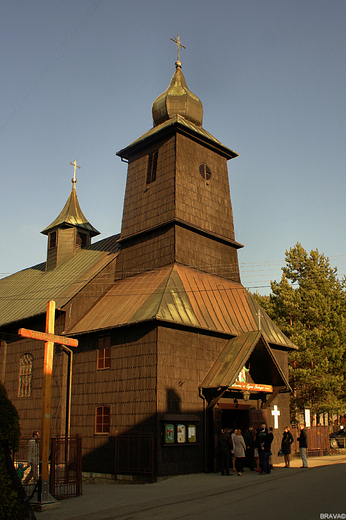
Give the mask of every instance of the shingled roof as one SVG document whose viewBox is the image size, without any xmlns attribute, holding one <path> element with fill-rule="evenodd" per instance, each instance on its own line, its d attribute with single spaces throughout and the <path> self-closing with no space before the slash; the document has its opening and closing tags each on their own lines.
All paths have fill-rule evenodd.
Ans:
<svg viewBox="0 0 346 520">
<path fill-rule="evenodd" d="M 55 300 L 57 308 L 61 308 L 107 265 L 115 258 L 119 249 L 118 241 L 119 235 L 115 235 L 99 241 L 85 249 L 79 249 L 72 258 L 53 270 L 46 272 L 44 263 L 28 268 L 0 280 L 0 326 L 5 325 L 45 313 L 48 300 Z"/>
<path fill-rule="evenodd" d="M 259 306 L 241 284 L 178 264 L 174 264 L 116 281 L 105 295 L 73 326 L 65 332 L 74 335 L 92 331 L 101 330 L 152 320 L 172 323 L 237 336 L 243 333 L 258 330 L 258 314 Z M 268 343 L 289 349 L 296 349 L 294 345 L 282 332 L 261 308 L 261 332 Z"/>
</svg>

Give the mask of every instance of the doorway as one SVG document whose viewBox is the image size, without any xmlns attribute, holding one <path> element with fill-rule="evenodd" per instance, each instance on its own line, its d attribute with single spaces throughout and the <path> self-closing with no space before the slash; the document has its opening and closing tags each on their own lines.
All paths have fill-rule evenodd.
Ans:
<svg viewBox="0 0 346 520">
<path fill-rule="evenodd" d="M 230 409 L 224 408 L 226 409 L 221 409 L 221 429 L 229 428 L 233 428 L 233 432 L 236 429 L 241 429 L 242 433 L 248 428 L 250 422 L 249 415 L 249 409 Z"/>
</svg>

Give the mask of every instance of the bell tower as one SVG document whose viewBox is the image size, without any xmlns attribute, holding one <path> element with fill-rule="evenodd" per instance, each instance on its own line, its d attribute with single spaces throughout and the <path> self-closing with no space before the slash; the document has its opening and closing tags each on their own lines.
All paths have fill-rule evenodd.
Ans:
<svg viewBox="0 0 346 520">
<path fill-rule="evenodd" d="M 63 209 L 56 219 L 46 228 L 41 233 L 48 236 L 46 271 L 51 271 L 73 256 L 78 249 L 88 247 L 91 243 L 91 238 L 101 233 L 88 222 L 81 209 L 78 200 L 75 187 L 77 181 L 76 176 L 76 168 L 80 168 L 75 160 L 71 165 L 74 166 L 74 174 L 72 180 L 72 189 L 67 201 Z"/>
<path fill-rule="evenodd" d="M 128 169 L 120 240 L 122 247 L 117 263 L 117 269 L 124 277 L 175 262 L 240 282 L 237 251 L 242 245 L 235 241 L 233 218 L 228 178 L 227 161 L 238 156 L 235 152 L 223 145 L 202 127 L 203 107 L 199 98 L 188 89 L 182 70 L 179 54 L 181 44 L 178 36 L 174 41 L 178 44 L 178 59 L 175 64 L 175 71 L 167 90 L 157 97 L 152 106 L 153 128 L 131 144 L 116 154 L 128 163 Z"/>
</svg>

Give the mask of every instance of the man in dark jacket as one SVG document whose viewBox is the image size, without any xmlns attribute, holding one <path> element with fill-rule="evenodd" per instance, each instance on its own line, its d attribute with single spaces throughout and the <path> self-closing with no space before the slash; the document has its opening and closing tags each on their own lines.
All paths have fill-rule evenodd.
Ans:
<svg viewBox="0 0 346 520">
<path fill-rule="evenodd" d="M 221 474 L 229 476 L 230 474 L 230 465 L 232 445 L 232 441 L 229 428 L 225 428 L 227 429 L 221 431 L 220 440 L 219 438 L 221 453 Z"/>
<path fill-rule="evenodd" d="M 259 435 L 260 436 L 259 443 L 259 452 L 261 464 L 261 470 L 260 474 L 270 474 L 271 470 L 270 466 L 269 459 L 271 452 L 271 445 L 274 437 L 272 432 L 274 428 L 269 428 L 269 432 L 265 429 L 262 424 L 262 430 Z"/>
<path fill-rule="evenodd" d="M 250 468 L 251 471 L 254 471 L 254 442 L 253 427 L 250 423 L 249 428 L 245 430 L 243 435 L 246 447 L 246 466 Z"/>
<path fill-rule="evenodd" d="M 300 435 L 297 439 L 299 443 L 300 454 L 302 461 L 303 465 L 300 467 L 304 468 L 308 468 L 307 456 L 306 452 L 307 448 L 307 432 L 304 424 L 300 424 L 299 427 L 300 431 Z"/>
</svg>

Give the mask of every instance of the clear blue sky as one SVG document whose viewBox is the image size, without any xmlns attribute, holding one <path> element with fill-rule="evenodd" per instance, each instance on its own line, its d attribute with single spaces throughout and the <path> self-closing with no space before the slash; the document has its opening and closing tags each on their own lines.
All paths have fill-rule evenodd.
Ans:
<svg viewBox="0 0 346 520">
<path fill-rule="evenodd" d="M 164 2 L 160 0 L 2 0 L 0 7 L 0 53 L 1 59 L 0 162 L 1 180 L 0 277 L 46 260 L 46 239 L 40 232 L 54 220 L 63 207 L 70 192 L 73 169 L 70 162 L 76 159 L 81 168 L 78 172 L 77 193 L 84 215 L 105 236 L 120 232 L 127 167 L 115 154 L 152 127 L 151 106 L 155 98 L 166 89 L 175 70 L 176 46 L 170 39 L 179 33 L 186 50 L 181 50 L 182 69 L 189 89 L 201 99 L 204 107 L 203 127 L 227 146 L 239 153 L 239 157 L 229 162 L 229 174 L 237 240 L 246 246 L 239 252 L 242 280 L 245 286 L 265 294 L 270 293 L 270 280 L 280 280 L 286 250 L 298 241 L 309 251 L 316 248 L 327 256 L 341 277 L 346 273 L 345 137 L 346 113 L 346 0 L 227 0 L 199 1 L 191 0 Z"/>
</svg>

